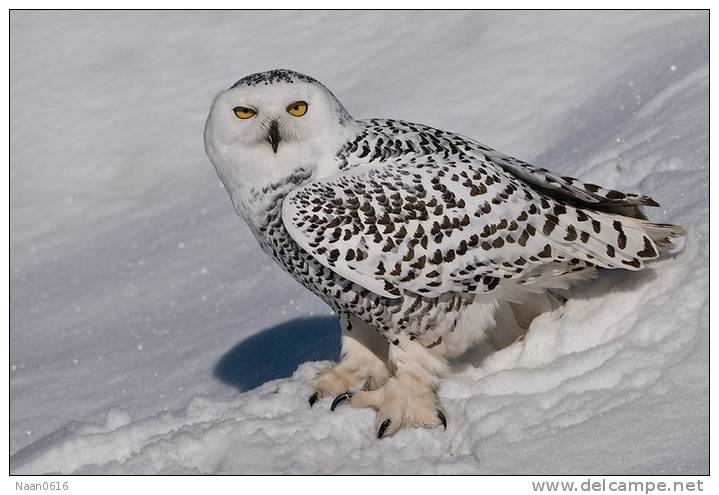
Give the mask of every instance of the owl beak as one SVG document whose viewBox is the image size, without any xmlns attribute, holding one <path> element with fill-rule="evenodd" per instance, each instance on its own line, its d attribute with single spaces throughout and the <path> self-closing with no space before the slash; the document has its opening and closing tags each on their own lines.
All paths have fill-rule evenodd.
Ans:
<svg viewBox="0 0 719 495">
<path fill-rule="evenodd" d="M 281 137 L 279 131 L 278 125 L 276 121 L 272 121 L 270 125 L 268 134 L 267 139 L 271 145 L 274 153 L 276 154 Z"/>
</svg>

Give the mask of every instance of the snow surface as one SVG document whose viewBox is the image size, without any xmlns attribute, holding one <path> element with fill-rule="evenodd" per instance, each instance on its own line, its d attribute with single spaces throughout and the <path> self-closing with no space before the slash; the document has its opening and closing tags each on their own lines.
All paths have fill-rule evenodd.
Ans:
<svg viewBox="0 0 719 495">
<path fill-rule="evenodd" d="M 11 12 L 11 472 L 20 473 L 708 473 L 708 14 L 675 12 L 403 12 L 177 12 L 16 12 Z M 444 382 L 440 394 L 448 413 L 449 430 L 407 430 L 379 442 L 373 436 L 371 411 L 345 408 L 330 414 L 327 399 L 309 409 L 310 380 L 338 356 L 337 322 L 320 301 L 293 281 L 260 252 L 247 228 L 235 215 L 201 147 L 204 118 L 214 94 L 247 73 L 284 66 L 316 76 L 335 92 L 355 118 L 395 117 L 453 130 L 555 171 L 619 189 L 649 194 L 663 205 L 649 213 L 655 221 L 681 223 L 689 232 L 684 252 L 640 274 L 613 272 L 582 288 L 562 310 L 536 319 L 525 339 L 495 353 L 472 352 L 456 364 L 457 374 Z"/>
</svg>

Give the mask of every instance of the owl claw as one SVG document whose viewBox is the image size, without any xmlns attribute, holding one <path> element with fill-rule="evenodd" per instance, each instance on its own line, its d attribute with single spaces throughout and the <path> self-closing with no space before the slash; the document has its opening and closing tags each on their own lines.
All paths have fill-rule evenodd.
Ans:
<svg viewBox="0 0 719 495">
<path fill-rule="evenodd" d="M 447 427 L 447 422 L 445 414 L 440 410 L 437 410 L 437 415 L 439 418 L 443 426 L 445 431 L 446 431 Z"/>
<path fill-rule="evenodd" d="M 385 432 L 390 425 L 391 424 L 391 420 L 389 419 L 385 419 L 380 426 L 377 434 L 377 438 L 380 439 L 382 438 Z"/>
<path fill-rule="evenodd" d="M 318 393 L 316 392 L 312 394 L 309 399 L 309 404 L 311 408 L 312 408 L 314 404 L 318 399 Z"/>
<path fill-rule="evenodd" d="M 349 392 L 345 392 L 345 393 L 338 395 L 334 400 L 331 405 L 330 410 L 333 411 L 337 408 L 336 407 L 347 401 L 352 398 L 353 393 Z"/>
</svg>

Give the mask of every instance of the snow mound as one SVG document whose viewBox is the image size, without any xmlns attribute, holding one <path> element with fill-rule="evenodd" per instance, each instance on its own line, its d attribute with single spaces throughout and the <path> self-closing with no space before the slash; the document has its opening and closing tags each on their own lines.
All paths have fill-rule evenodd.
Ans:
<svg viewBox="0 0 719 495">
<path fill-rule="evenodd" d="M 536 319 L 527 338 L 491 355 L 479 368 L 468 365 L 443 384 L 441 396 L 449 417 L 449 429 L 401 431 L 396 437 L 377 442 L 372 427 L 373 412 L 343 408 L 331 413 L 326 399 L 309 409 L 310 381 L 331 362 L 304 363 L 289 379 L 274 380 L 229 402 L 196 396 L 185 409 L 133 421 L 125 411 L 110 409 L 103 425 L 72 425 L 14 455 L 12 471 L 17 475 L 44 472 L 75 473 L 417 473 L 576 472 L 588 469 L 592 472 L 624 473 L 658 469 L 697 472 L 705 467 L 707 439 L 702 425 L 689 420 L 702 418 L 703 411 L 694 411 L 679 424 L 676 417 L 687 412 L 681 404 L 665 407 L 664 400 L 670 393 L 677 402 L 683 396 L 674 371 L 701 347 L 707 276 L 701 259 L 685 251 L 678 260 L 665 261 L 637 277 L 611 273 L 592 286 L 583 288 L 564 308 Z M 563 448 L 559 458 L 535 457 L 549 445 Z M 622 428 L 623 438 L 617 438 L 617 418 L 636 421 L 630 431 Z M 626 451 L 643 464 L 624 465 Z M 666 433 L 652 440 L 644 436 L 658 429 Z M 680 447 L 690 438 L 695 443 L 689 452 Z M 683 318 L 676 318 L 676 307 L 682 308 Z M 677 286 L 690 288 L 675 292 Z"/>
<path fill-rule="evenodd" d="M 395 14 L 310 12 L 299 14 L 82 14 L 12 14 L 12 114 L 11 472 L 15 474 L 61 473 L 139 474 L 381 473 L 708 474 L 708 14 L 691 12 L 499 13 Z M 201 127 L 212 91 L 249 71 L 267 69 L 266 60 L 313 74 L 329 85 L 357 117 L 397 117 L 452 129 L 561 174 L 652 197 L 663 206 L 648 211 L 651 220 L 681 224 L 688 230 L 684 250 L 640 273 L 604 272 L 597 280 L 577 288 L 565 307 L 536 318 L 525 338 L 491 354 L 479 348 L 453 363 L 456 373 L 442 384 L 440 395 L 448 414 L 448 430 L 409 429 L 378 442 L 372 429 L 373 412 L 342 407 L 331 414 L 327 398 L 309 408 L 310 382 L 337 357 L 336 325 L 316 299 L 298 287 L 260 254 L 249 232 L 241 229 L 201 150 Z M 271 42 L 247 58 L 239 74 L 222 59 L 236 60 L 238 47 L 259 33 Z M 63 113 L 63 125 L 43 135 L 45 146 L 31 146 L 39 130 L 28 116 Z M 285 56 L 286 23 L 300 22 L 307 35 Z M 54 85 L 38 95 L 35 67 L 54 68 Z M 100 93 L 114 95 L 117 113 L 102 118 Z M 53 56 L 59 38 L 80 63 Z M 441 115 L 426 115 L 427 95 L 438 95 L 433 107 L 447 109 Z M 161 98 L 138 90 L 137 80 L 160 89 Z M 125 63 L 106 66 L 108 52 Z M 87 44 L 99 25 L 105 37 Z M 348 52 L 355 64 L 342 68 Z M 237 22 L 252 28 L 237 33 Z"/>
</svg>

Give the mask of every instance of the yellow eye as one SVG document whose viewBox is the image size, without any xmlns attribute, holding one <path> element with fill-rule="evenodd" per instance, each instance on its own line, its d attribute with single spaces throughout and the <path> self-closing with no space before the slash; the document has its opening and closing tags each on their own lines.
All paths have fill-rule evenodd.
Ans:
<svg viewBox="0 0 719 495">
<path fill-rule="evenodd" d="M 297 101 L 287 107 L 287 112 L 294 116 L 299 117 L 303 116 L 307 112 L 308 106 L 307 102 L 301 101 Z"/>
<path fill-rule="evenodd" d="M 246 107 L 238 106 L 233 109 L 234 112 L 237 117 L 241 119 L 248 119 L 256 115 L 256 111 L 250 108 Z"/>
</svg>

